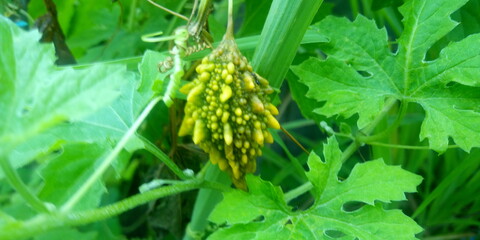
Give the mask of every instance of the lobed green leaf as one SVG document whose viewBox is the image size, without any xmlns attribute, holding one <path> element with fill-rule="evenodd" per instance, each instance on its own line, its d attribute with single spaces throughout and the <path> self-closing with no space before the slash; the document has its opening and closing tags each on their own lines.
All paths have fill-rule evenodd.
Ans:
<svg viewBox="0 0 480 240">
<path fill-rule="evenodd" d="M 226 237 L 234 239 L 331 239 L 333 233 L 339 234 L 342 239 L 366 239 L 370 240 L 381 239 L 391 239 L 394 235 L 396 239 L 416 239 L 415 235 L 422 230 L 414 221 L 406 216 L 399 210 L 385 210 L 381 202 L 387 202 L 405 200 L 404 192 L 413 192 L 420 183 L 422 178 L 406 171 L 397 166 L 388 166 L 381 160 L 369 161 L 354 167 L 349 177 L 345 181 L 340 181 L 337 176 L 341 166 L 341 152 L 335 139 L 330 138 L 324 148 L 324 162 L 314 152 L 310 156 L 308 162 L 310 170 L 307 175 L 313 187 L 315 202 L 310 208 L 304 211 L 292 211 L 284 200 L 281 189 L 252 175 L 247 178 L 249 193 L 238 190 L 224 193 L 224 199 L 211 214 L 210 220 L 218 224 L 227 224 L 212 234 L 208 239 L 222 239 Z M 348 209 L 348 205 L 356 202 L 364 204 L 360 208 L 353 210 Z"/>
<path fill-rule="evenodd" d="M 59 206 L 66 202 L 95 170 L 99 163 L 131 126 L 142 110 L 154 95 L 153 86 L 165 76 L 158 75 L 157 64 L 166 57 L 156 52 L 147 52 L 140 66 L 140 79 L 120 65 L 108 64 L 95 64 L 78 69 L 70 67 L 58 67 L 54 65 L 55 58 L 53 45 L 37 43 L 40 35 L 37 31 L 25 32 L 17 27 L 7 19 L 0 17 L 0 33 L 2 37 L 0 43 L 6 50 L 1 57 L 0 72 L 4 74 L 0 80 L 0 103 L 5 121 L 0 121 L 0 141 L 2 151 L 16 168 L 34 160 L 44 163 L 38 171 L 43 179 L 41 186 L 31 186 L 40 189 L 39 197 L 43 200 Z M 82 199 L 76 209 L 87 209 L 97 206 L 103 193 L 100 180 Z M 112 166 L 119 172 L 124 168 L 131 153 L 143 145 L 129 144 L 126 151 L 122 152 Z M 131 143 L 139 142 L 132 138 Z"/>
<path fill-rule="evenodd" d="M 327 43 L 321 44 L 321 48 L 328 56 L 326 60 L 310 59 L 297 66 L 292 67 L 293 71 L 309 89 L 307 96 L 325 104 L 317 107 L 314 112 L 328 117 L 338 115 L 348 118 L 358 113 L 358 128 L 364 128 L 384 110 L 386 98 L 397 99 L 406 103 L 414 102 L 422 105 L 426 116 L 421 128 L 420 140 L 428 138 L 431 149 L 442 152 L 447 149 L 450 136 L 462 149 L 468 151 L 474 147 L 480 147 L 480 125 L 480 90 L 480 49 L 473 47 L 480 44 L 480 34 L 473 34 L 457 42 L 449 44 L 440 53 L 437 59 L 426 61 L 426 55 L 428 50 L 455 27 L 456 23 L 450 19 L 450 15 L 468 1 L 457 1 L 423 1 L 409 0 L 399 9 L 404 17 L 405 30 L 399 38 L 398 52 L 394 55 L 389 48 L 388 37 L 385 29 L 378 29 L 373 21 L 359 15 L 353 23 L 344 18 L 328 17 L 317 24 L 318 31 L 331 40 Z"/>
<path fill-rule="evenodd" d="M 37 43 L 41 35 L 34 31 L 26 32 L 21 30 L 4 17 L 0 17 L 0 35 L 2 35 L 1 44 L 4 50 L 0 59 L 0 70 L 3 74 L 1 78 L 0 104 L 3 114 L 3 119 L 0 123 L 0 144 L 11 152 L 18 146 L 55 127 L 66 123 L 80 120 L 106 106 L 116 99 L 120 94 L 121 87 L 132 80 L 132 75 L 119 65 L 96 64 L 86 69 L 75 70 L 71 67 L 58 67 L 54 65 L 55 58 L 53 45 Z"/>
</svg>

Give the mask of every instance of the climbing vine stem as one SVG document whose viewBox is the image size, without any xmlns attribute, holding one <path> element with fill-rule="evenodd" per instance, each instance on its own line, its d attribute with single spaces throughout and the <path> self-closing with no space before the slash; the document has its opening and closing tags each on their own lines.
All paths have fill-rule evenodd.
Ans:
<svg viewBox="0 0 480 240">
<path fill-rule="evenodd" d="M 153 200 L 164 197 L 200 188 L 207 188 L 219 191 L 227 191 L 230 189 L 224 185 L 199 179 L 187 180 L 171 185 L 158 188 L 142 193 L 130 197 L 113 204 L 90 210 L 75 212 L 58 212 L 46 214 L 42 214 L 23 223 L 15 228 L 8 231 L 0 231 L 0 239 L 5 240 L 10 240 L 23 239 L 31 237 L 38 233 L 51 229 L 64 226 L 77 226 L 103 220 L 117 215 Z"/>
</svg>

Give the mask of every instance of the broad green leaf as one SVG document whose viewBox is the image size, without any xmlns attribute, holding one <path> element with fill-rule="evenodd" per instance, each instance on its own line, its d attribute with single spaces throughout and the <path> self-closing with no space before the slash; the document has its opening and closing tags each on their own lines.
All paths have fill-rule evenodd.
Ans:
<svg viewBox="0 0 480 240">
<path fill-rule="evenodd" d="M 159 61 L 163 60 L 165 56 L 155 52 L 147 52 L 139 66 L 141 81 L 129 81 L 122 89 L 120 96 L 110 105 L 101 109 L 94 114 L 84 119 L 71 123 L 61 125 L 49 132 L 57 142 L 60 138 L 65 144 L 61 155 L 46 164 L 40 174 L 45 178 L 45 184 L 39 196 L 45 201 L 51 202 L 59 206 L 67 200 L 95 170 L 97 165 L 115 145 L 130 127 L 153 95 L 153 86 L 155 81 L 159 81 L 160 75 L 156 67 Z M 133 137 L 122 153 L 112 165 L 118 173 L 121 173 L 132 153 L 143 146 L 137 138 Z M 75 208 L 80 209 L 86 209 L 97 206 L 103 193 L 101 184 L 99 181 L 87 194 Z M 62 190 L 57 193 L 59 185 Z"/>
<path fill-rule="evenodd" d="M 119 96 L 122 85 L 126 84 L 131 77 L 122 66 L 102 64 L 93 65 L 87 69 L 75 70 L 71 67 L 59 68 L 53 64 L 55 60 L 53 45 L 38 43 L 39 33 L 34 31 L 28 32 L 20 30 L 6 18 L 0 16 L 0 29 L 2 52 L 0 60 L 0 72 L 2 76 L 0 80 L 0 104 L 3 114 L 0 124 L 0 144 L 10 150 L 14 147 L 39 134 L 53 127 L 66 122 L 79 120 L 109 104 Z"/>
<path fill-rule="evenodd" d="M 20 145 L 11 153 L 10 158 L 15 160 L 14 165 L 18 167 L 23 165 L 34 159 L 40 159 L 52 155 L 58 155 L 54 153 L 61 149 L 63 145 L 70 143 L 98 143 L 105 147 L 104 143 L 109 143 L 109 148 L 113 147 L 133 123 L 135 119 L 153 95 L 153 83 L 165 77 L 159 74 L 156 68 L 157 63 L 164 59 L 165 55 L 154 52 L 147 52 L 141 65 L 139 66 L 141 74 L 141 81 L 135 81 L 131 79 L 122 87 L 120 95 L 115 102 L 97 111 L 93 114 L 87 117 L 77 121 L 69 123 L 63 123 L 42 134 L 30 138 L 28 142 Z M 137 147 L 127 149 L 131 153 L 139 148 L 138 144 Z M 4 175 L 0 171 L 0 176 Z"/>
<path fill-rule="evenodd" d="M 60 206 L 66 202 L 79 188 L 88 178 L 92 174 L 95 169 L 96 163 L 99 156 L 106 155 L 108 147 L 102 146 L 99 144 L 93 144 L 80 143 L 76 144 L 68 144 L 63 149 L 63 153 L 58 157 L 48 162 L 40 171 L 44 181 L 44 185 L 42 189 L 39 193 L 39 197 L 44 201 Z M 102 183 L 99 180 L 89 191 L 75 207 L 75 210 L 84 210 L 96 207 L 100 203 L 101 197 L 105 191 Z"/>
<path fill-rule="evenodd" d="M 399 210 L 386 210 L 381 202 L 386 202 L 406 200 L 404 193 L 416 191 L 416 186 L 420 184 L 421 177 L 403 170 L 398 166 L 388 166 L 380 159 L 356 165 L 346 180 L 340 181 L 337 176 L 341 166 L 341 152 L 335 139 L 330 138 L 324 148 L 324 162 L 314 152 L 310 156 L 308 162 L 310 170 L 307 174 L 309 180 L 313 186 L 313 195 L 315 199 L 314 205 L 304 211 L 294 211 L 285 203 L 283 193 L 279 187 L 274 187 L 271 183 L 263 181 L 259 177 L 248 176 L 247 181 L 249 188 L 249 193 L 237 190 L 224 193 L 224 199 L 211 214 L 210 220 L 218 224 L 226 224 L 226 227 L 221 228 L 212 234 L 209 239 L 332 239 L 332 233 L 341 234 L 341 239 L 377 240 L 390 239 L 416 239 L 415 235 L 422 230 L 414 221 L 406 216 Z M 360 202 L 365 205 L 353 211 L 345 208 L 348 204 Z"/>
<path fill-rule="evenodd" d="M 157 69 L 158 62 L 163 61 L 166 55 L 151 51 L 147 51 L 144 56 L 142 61 L 139 66 L 140 76 L 140 81 L 130 81 L 122 87 L 120 96 L 115 102 L 101 109 L 94 114 L 86 118 L 73 123 L 75 125 L 66 124 L 55 130 L 55 134 L 71 141 L 82 141 L 87 142 L 98 141 L 102 142 L 106 140 L 114 143 L 122 137 L 124 133 L 128 130 L 148 102 L 154 95 L 153 89 L 155 82 L 161 82 L 166 78 L 166 74 L 160 74 Z"/>
<path fill-rule="evenodd" d="M 54 59 L 53 46 L 37 44 L 38 33 L 21 31 L 2 18 L 1 26 L 2 36 L 11 37 L 2 39 L 2 46 L 5 42 L 12 51 L 2 55 L 2 60 L 6 59 L 0 68 L 8 78 L 2 78 L 2 86 L 11 88 L 0 95 L 6 101 L 0 101 L 11 114 L 6 116 L 11 121 L 1 122 L 0 140 L 8 146 L 14 146 L 9 156 L 15 167 L 21 166 L 35 159 L 45 163 L 39 171 L 44 180 L 40 190 L 40 198 L 59 206 L 67 200 L 95 170 L 97 165 L 115 145 L 130 127 L 153 95 L 153 84 L 160 79 L 156 65 L 163 59 L 164 55 L 148 52 L 140 68 L 141 80 L 134 80 L 134 74 L 126 72 L 124 68 L 109 64 L 95 64 L 81 70 L 74 70 L 70 68 L 58 68 L 53 65 Z M 75 209 L 87 209 L 97 206 L 103 193 L 100 181 L 87 193 Z M 129 152 L 124 151 L 112 165 L 120 173 L 132 152 L 142 146 L 138 144 L 130 144 Z M 26 46 L 31 46 L 27 51 L 14 47 L 13 42 L 18 43 L 24 41 Z M 26 101 L 30 101 L 32 106 L 23 114 L 17 114 L 23 109 Z M 32 79 L 23 76 L 32 71 Z M 3 68 L 8 63 L 12 68 Z M 36 65 L 28 66 L 32 60 Z M 31 187 L 40 188 L 36 185 Z"/>
<path fill-rule="evenodd" d="M 298 66 L 291 67 L 293 71 L 309 89 L 307 96 L 321 102 L 325 102 L 323 106 L 318 106 L 313 112 L 329 117 L 337 114 L 347 118 L 358 113 L 358 128 L 364 128 L 384 109 L 386 98 L 393 98 L 408 103 L 418 103 L 423 107 L 426 116 L 421 128 L 420 140 L 428 138 L 430 147 L 439 152 L 446 151 L 450 137 L 463 149 L 467 151 L 480 145 L 480 89 L 480 49 L 474 46 L 480 45 L 480 34 L 473 34 L 457 42 L 451 43 L 442 50 L 437 59 L 426 61 L 425 57 L 429 49 L 457 25 L 449 16 L 468 1 L 431 0 L 423 1 L 410 0 L 399 9 L 404 17 L 405 30 L 398 40 L 399 45 L 397 54 L 390 52 L 386 29 L 378 29 L 373 21 L 359 15 L 355 21 L 351 22 L 344 18 L 328 17 L 317 24 L 318 31 L 331 40 L 320 47 L 328 56 L 326 60 L 310 59 Z"/>
</svg>

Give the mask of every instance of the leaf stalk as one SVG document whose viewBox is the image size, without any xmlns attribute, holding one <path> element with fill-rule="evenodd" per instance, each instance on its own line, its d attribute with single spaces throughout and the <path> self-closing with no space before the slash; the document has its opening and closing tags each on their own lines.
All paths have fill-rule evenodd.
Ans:
<svg viewBox="0 0 480 240">
<path fill-rule="evenodd" d="M 173 185 L 158 188 L 142 193 L 130 197 L 110 205 L 95 209 L 77 212 L 58 212 L 38 215 L 31 219 L 20 224 L 15 223 L 15 228 L 10 225 L 3 225 L 9 228 L 8 230 L 0 228 L 0 239 L 7 240 L 14 240 L 25 239 L 34 236 L 39 233 L 55 228 L 66 226 L 75 226 L 82 225 L 103 220 L 117 215 L 153 200 L 164 197 L 200 188 L 205 188 L 214 189 L 218 191 L 225 191 L 229 189 L 220 184 L 207 181 L 200 179 L 193 179 L 183 181 Z"/>
<path fill-rule="evenodd" d="M 105 159 L 101 164 L 92 174 L 71 198 L 62 206 L 61 211 L 63 212 L 67 212 L 73 208 L 81 199 L 91 187 L 103 174 L 113 162 L 132 136 L 133 136 L 138 128 L 153 108 L 163 97 L 156 97 L 151 100 L 133 124 L 128 130 L 117 144 L 113 150 Z"/>
<path fill-rule="evenodd" d="M 45 213 L 49 212 L 49 209 L 46 204 L 39 199 L 36 195 L 32 193 L 22 180 L 18 174 L 13 168 L 8 158 L 0 156 L 0 165 L 6 178 L 9 183 L 22 197 L 30 206 L 38 212 Z"/>
</svg>

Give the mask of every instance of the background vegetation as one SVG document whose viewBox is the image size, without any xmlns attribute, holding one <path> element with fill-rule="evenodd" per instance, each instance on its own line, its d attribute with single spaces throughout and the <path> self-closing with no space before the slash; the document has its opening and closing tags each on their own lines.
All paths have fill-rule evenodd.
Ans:
<svg viewBox="0 0 480 240">
<path fill-rule="evenodd" d="M 0 11 L 5 17 L 1 22 L 0 111 L 5 112 L 0 128 L 0 161 L 3 165 L 0 177 L 0 239 L 188 239 L 205 237 L 245 239 L 252 236 L 239 233 L 260 231 L 247 223 L 255 219 L 239 215 L 250 207 L 244 203 L 277 199 L 271 203 L 280 209 L 289 207 L 298 212 L 315 208 L 321 200 L 311 172 L 337 174 L 333 169 L 322 171 L 315 155 L 308 156 L 283 133 L 272 131 L 276 142 L 264 148 L 256 173 L 266 183 L 254 177 L 249 182 L 253 188 L 249 195 L 229 190 L 229 179 L 213 167 L 207 168 L 208 156 L 186 138 L 177 137 L 185 96 L 180 95 L 171 109 L 162 104 L 148 105 L 153 96 L 161 94 L 169 73 L 158 73 L 156 65 L 167 57 L 171 42 L 147 43 L 141 40 L 142 35 L 160 31 L 167 35 L 186 22 L 142 0 L 55 0 L 59 24 L 72 57 L 55 58 L 52 44 L 37 44 L 38 33 L 18 30 L 12 23 L 28 31 L 47 21 L 45 2 L 40 0 L 0 0 Z M 403 237 L 386 232 L 390 239 L 413 239 L 413 234 L 422 239 L 480 239 L 480 112 L 480 59 L 478 34 L 480 30 L 480 1 L 357 0 L 307 1 L 235 0 L 234 10 L 236 30 L 235 35 L 240 49 L 259 74 L 267 78 L 278 93 L 274 100 L 280 111 L 279 122 L 309 150 L 320 155 L 325 163 L 338 162 L 338 177 L 343 180 L 353 176 L 352 169 L 368 166 L 375 170 L 383 169 L 386 174 L 372 175 L 364 182 L 369 186 L 390 181 L 394 184 L 377 191 L 386 193 L 380 197 L 348 200 L 354 210 L 370 205 L 384 209 L 400 209 L 423 229 L 406 219 L 397 231 L 412 235 Z M 395 86 L 409 76 L 413 79 L 410 86 L 421 85 L 431 72 L 447 69 L 438 85 L 430 85 L 423 95 L 410 94 L 407 86 L 398 93 L 371 76 L 392 76 Z M 221 41 L 227 22 L 227 1 L 213 1 L 213 10 L 208 19 L 208 28 L 215 42 Z M 284 223 L 313 215 L 277 216 L 275 211 L 264 213 L 254 203 L 251 209 L 263 213 L 254 222 L 270 226 L 270 220 Z M 191 15 L 193 0 L 158 0 L 159 4 L 187 16 Z M 154 107 L 133 137 L 120 148 L 116 148 L 146 106 Z M 380 157 L 387 166 L 396 165 L 423 178 L 423 182 L 415 175 L 373 165 Z M 146 194 L 138 194 L 142 185 L 158 179 L 165 180 Z M 9 69 L 15 69 L 15 79 L 22 79 L 22 85 L 9 88 Z M 207 49 L 184 59 L 192 63 L 209 53 Z M 431 99 L 442 98 L 459 98 L 459 102 L 431 103 Z M 351 80 L 350 88 L 334 84 L 330 79 Z M 380 227 L 389 219 L 377 216 L 373 224 Z M 202 181 L 183 173 L 182 169 L 191 169 Z M 331 231 L 334 239 L 354 239 Z M 100 174 L 84 191 L 85 182 L 96 174 Z M 372 80 L 369 84 L 357 83 L 360 76 Z M 357 92 L 360 104 L 348 105 Z M 403 66 L 393 61 L 408 57 Z M 225 220 L 239 228 L 225 228 Z M 105 165 L 112 151 L 118 153 Z M 229 192 L 221 204 L 222 192 Z M 289 206 L 279 204 L 285 198 Z M 267 239 L 269 234 L 255 237 Z M 372 165 L 357 165 L 372 161 Z M 408 192 L 404 202 L 402 192 Z M 207 220 L 213 208 L 215 214 Z M 457 23 L 447 21 L 449 16 Z M 378 69 L 387 69 L 384 75 Z M 265 203 L 267 209 L 276 209 Z M 359 191 L 358 196 L 368 196 Z"/>
</svg>

